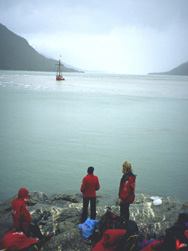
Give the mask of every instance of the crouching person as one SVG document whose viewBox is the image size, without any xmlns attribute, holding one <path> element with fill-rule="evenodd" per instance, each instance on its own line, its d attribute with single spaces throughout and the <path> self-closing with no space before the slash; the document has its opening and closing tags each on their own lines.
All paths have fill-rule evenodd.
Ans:
<svg viewBox="0 0 188 251">
<path fill-rule="evenodd" d="M 23 188 L 21 188 L 18 193 L 18 197 L 15 199 L 13 201 L 11 205 L 11 211 L 13 219 L 13 224 L 17 232 L 21 231 L 22 232 L 28 237 L 30 237 L 30 233 L 32 233 L 35 237 L 39 238 L 39 240 L 43 242 L 49 240 L 51 237 L 51 235 L 44 236 L 41 232 L 38 226 L 32 222 L 32 218 L 29 211 L 27 207 L 27 201 L 29 198 L 28 193 L 29 195 L 29 191 L 27 189 Z"/>
<path fill-rule="evenodd" d="M 22 232 L 8 232 L 0 242 L 0 249 L 5 250 L 10 250 L 18 251 L 16 250 L 23 251 L 35 251 L 40 250 L 41 246 L 42 248 L 42 243 L 34 238 L 29 238 Z"/>
</svg>

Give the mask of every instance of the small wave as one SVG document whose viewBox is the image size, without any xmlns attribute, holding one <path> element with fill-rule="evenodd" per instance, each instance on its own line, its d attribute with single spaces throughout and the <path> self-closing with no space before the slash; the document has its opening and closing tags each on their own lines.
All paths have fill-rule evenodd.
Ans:
<svg viewBox="0 0 188 251">
<path fill-rule="evenodd" d="M 162 128 L 160 129 L 155 129 L 147 130 L 139 131 L 139 133 L 148 133 L 146 134 L 153 133 L 167 132 L 171 131 L 171 129 L 169 128 Z"/>
</svg>

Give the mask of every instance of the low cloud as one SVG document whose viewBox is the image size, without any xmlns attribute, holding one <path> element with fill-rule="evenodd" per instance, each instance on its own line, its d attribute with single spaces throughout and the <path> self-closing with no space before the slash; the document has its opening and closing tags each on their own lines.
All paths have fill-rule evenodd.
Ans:
<svg viewBox="0 0 188 251">
<path fill-rule="evenodd" d="M 135 0 L 99 1 L 82 1 L 66 0 L 62 2 L 58 0 L 50 1 L 1 0 L 0 5 L 0 22 L 17 34 L 27 39 L 30 44 L 40 52 L 52 58 L 58 58 L 62 54 L 62 60 L 67 63 L 80 68 L 91 70 L 101 70 L 111 72 L 137 74 L 146 74 L 153 71 L 165 71 L 177 66 L 182 63 L 188 61 L 188 52 L 187 48 L 188 40 L 188 17 L 187 13 L 188 5 L 188 0 L 183 0 L 179 1 L 173 0 L 168 0 L 164 1 L 160 0 L 142 1 Z"/>
</svg>

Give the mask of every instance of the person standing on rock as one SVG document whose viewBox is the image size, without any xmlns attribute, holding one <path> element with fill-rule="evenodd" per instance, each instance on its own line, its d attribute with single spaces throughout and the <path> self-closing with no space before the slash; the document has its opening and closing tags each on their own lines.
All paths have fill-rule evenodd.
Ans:
<svg viewBox="0 0 188 251">
<path fill-rule="evenodd" d="M 38 237 L 40 241 L 46 241 L 50 239 L 51 237 L 51 235 L 44 236 L 41 232 L 38 226 L 32 222 L 32 218 L 29 211 L 27 207 L 27 202 L 29 198 L 28 193 L 29 195 L 29 191 L 27 189 L 23 188 L 21 188 L 18 193 L 18 197 L 12 201 L 11 207 L 11 211 L 13 220 L 13 224 L 16 232 L 23 231 L 26 236 L 29 237 L 31 232 L 35 235 L 34 236 Z"/>
<path fill-rule="evenodd" d="M 127 161 L 122 164 L 122 171 L 123 175 L 120 181 L 119 191 L 120 205 L 120 216 L 126 220 L 127 222 L 129 219 L 129 205 L 134 202 L 135 198 L 135 184 L 136 176 L 132 173 L 133 171 L 131 165 L 132 164 Z"/>
<path fill-rule="evenodd" d="M 98 177 L 93 174 L 94 170 L 94 167 L 90 166 L 87 171 L 89 173 L 83 178 L 82 183 L 80 190 L 82 192 L 83 196 L 83 210 L 81 218 L 81 222 L 85 222 L 86 218 L 87 220 L 88 212 L 88 207 L 90 201 L 90 207 L 91 213 L 90 218 L 95 220 L 96 214 L 96 191 L 100 189 L 100 185 L 99 182 Z"/>
</svg>

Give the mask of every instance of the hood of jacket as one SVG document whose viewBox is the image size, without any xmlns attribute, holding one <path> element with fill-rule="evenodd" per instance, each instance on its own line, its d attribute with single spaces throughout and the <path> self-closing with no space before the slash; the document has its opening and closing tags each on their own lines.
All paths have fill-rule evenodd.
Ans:
<svg viewBox="0 0 188 251">
<path fill-rule="evenodd" d="M 29 191 L 27 189 L 23 188 L 21 188 L 18 193 L 18 197 L 24 199 L 29 199 L 29 195 L 28 197 Z"/>
</svg>

